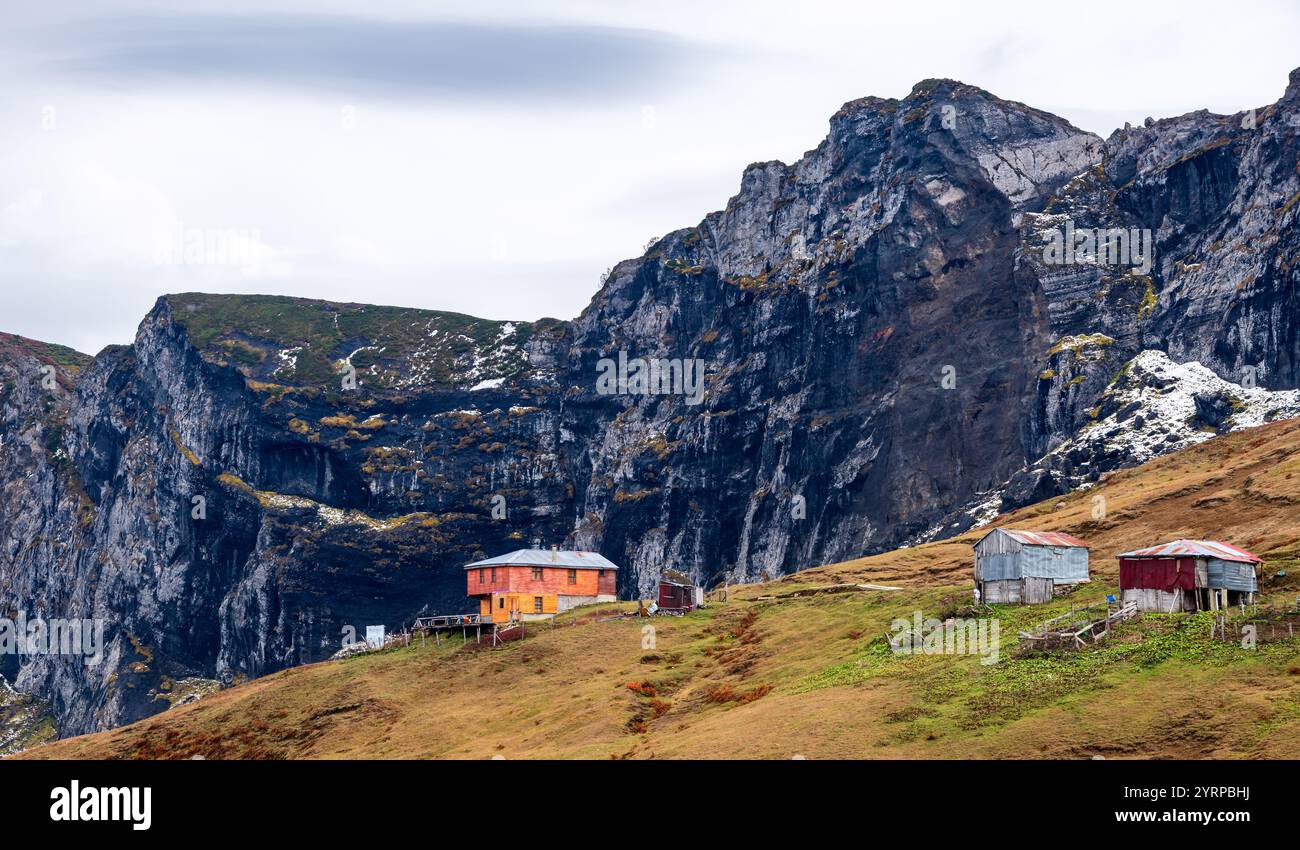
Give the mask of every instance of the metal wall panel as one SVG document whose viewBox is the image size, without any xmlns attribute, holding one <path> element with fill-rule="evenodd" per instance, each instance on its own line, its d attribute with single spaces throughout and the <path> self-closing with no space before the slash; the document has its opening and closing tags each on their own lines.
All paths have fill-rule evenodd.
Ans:
<svg viewBox="0 0 1300 850">
<path fill-rule="evenodd" d="M 1078 548 L 1036 547 L 1026 546 L 1020 555 L 1022 576 L 1050 578 L 1059 583 L 1074 583 L 1089 580 L 1088 550 Z"/>
<path fill-rule="evenodd" d="M 1017 553 L 1023 548 L 1022 544 L 998 528 L 974 545 L 977 555 L 991 555 Z"/>
<path fill-rule="evenodd" d="M 1025 546 L 1017 553 L 976 554 L 976 581 L 1018 580 L 1026 577 L 1049 578 L 1060 584 L 1078 583 L 1089 580 L 1088 550 L 1077 548 L 1064 548 Z"/>
<path fill-rule="evenodd" d="M 977 567 L 976 572 L 977 580 L 984 581 L 1019 580 L 1022 576 L 1020 570 L 1019 555 L 1011 553 L 977 555 Z"/>
<path fill-rule="evenodd" d="M 1212 588 L 1224 588 L 1235 591 L 1254 592 L 1258 590 L 1254 566 L 1250 564 L 1211 559 L 1208 562 L 1208 586 Z"/>
</svg>

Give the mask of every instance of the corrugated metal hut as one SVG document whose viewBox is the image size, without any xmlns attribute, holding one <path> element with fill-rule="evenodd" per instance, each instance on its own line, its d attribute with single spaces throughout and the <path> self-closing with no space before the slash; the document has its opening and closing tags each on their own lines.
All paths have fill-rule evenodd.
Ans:
<svg viewBox="0 0 1300 850">
<path fill-rule="evenodd" d="M 684 574 L 678 571 L 669 569 L 664 571 L 659 582 L 657 603 L 659 608 L 674 611 L 690 611 L 703 604 L 703 588 L 697 586 Z"/>
<path fill-rule="evenodd" d="M 989 532 L 974 545 L 975 559 L 975 587 L 977 600 L 987 603 L 1039 604 L 1051 601 L 1057 587 L 1089 582 L 1088 543 L 1067 534 L 1058 532 L 1043 532 L 998 528 Z"/>
<path fill-rule="evenodd" d="M 1262 560 L 1248 551 L 1217 541 L 1182 539 L 1119 555 L 1121 603 L 1136 602 L 1140 610 L 1171 612 L 1180 611 L 1219 610 L 1243 601 L 1252 602 L 1257 589 L 1257 569 Z"/>
</svg>

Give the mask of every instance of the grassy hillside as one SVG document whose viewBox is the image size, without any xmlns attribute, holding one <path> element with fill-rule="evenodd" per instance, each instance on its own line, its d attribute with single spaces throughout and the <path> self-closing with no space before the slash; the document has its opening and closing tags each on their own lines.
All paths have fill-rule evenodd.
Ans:
<svg viewBox="0 0 1300 850">
<path fill-rule="evenodd" d="M 34 357 L 43 362 L 54 365 L 63 371 L 75 375 L 92 362 L 95 358 L 65 346 L 34 340 L 8 333 L 0 332 L 0 353 L 10 359 L 25 355 Z"/>
<path fill-rule="evenodd" d="M 78 374 L 93 362 L 94 358 L 65 346 L 43 342 L 8 333 L 0 332 L 0 362 L 7 364 L 16 364 L 33 357 L 41 366 L 53 366 L 56 379 L 65 389 L 71 389 Z M 3 394 L 5 380 L 0 376 L 0 395 Z M 40 378 L 39 374 L 29 378 Z"/>
<path fill-rule="evenodd" d="M 1296 599 L 1300 592 L 1300 421 L 1286 421 L 1214 440 L 1107 478 L 1096 488 L 999 517 L 996 524 L 1068 531 L 1092 542 L 1093 583 L 1066 599 L 1034 608 L 994 607 L 1001 624 L 1001 662 L 986 666 L 975 656 L 902 656 L 891 653 L 884 638 L 894 618 L 953 615 L 969 605 L 970 544 L 982 533 L 801 573 L 778 581 L 733 589 L 730 601 L 682 618 L 600 620 L 589 610 L 578 624 L 535 628 L 524 641 L 493 649 L 429 643 L 290 670 L 239 686 L 122 729 L 36 747 L 23 757 L 426 758 L 793 758 L 1131 757 L 1300 758 L 1300 641 Z M 1229 640 L 1211 640 L 1209 615 L 1146 615 L 1095 648 L 1047 655 L 1028 655 L 1017 646 L 1017 629 L 1114 592 L 1118 551 L 1179 536 L 1222 538 L 1266 557 L 1256 648 L 1244 649 L 1230 628 Z M 843 588 L 845 583 L 898 585 L 900 592 Z M 1094 496 L 1105 497 L 1106 515 L 1094 519 Z M 654 647 L 643 646 L 646 624 L 655 627 Z"/>
<path fill-rule="evenodd" d="M 265 295 L 219 295 L 187 293 L 166 296 L 177 322 L 183 326 L 196 347 L 206 355 L 231 364 L 253 378 L 293 385 L 335 385 L 342 362 L 350 362 L 372 386 L 391 389 L 429 384 L 471 383 L 486 378 L 515 378 L 528 373 L 528 359 L 522 348 L 533 335 L 558 333 L 563 324 L 551 318 L 529 323 L 486 320 L 456 313 Z"/>
</svg>

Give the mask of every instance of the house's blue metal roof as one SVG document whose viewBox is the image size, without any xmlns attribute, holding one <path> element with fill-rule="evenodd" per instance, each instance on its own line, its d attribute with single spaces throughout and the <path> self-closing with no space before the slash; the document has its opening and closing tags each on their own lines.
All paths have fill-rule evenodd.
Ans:
<svg viewBox="0 0 1300 850">
<path fill-rule="evenodd" d="M 521 549 L 507 554 L 467 564 L 465 569 L 495 566 L 542 566 L 574 568 L 617 570 L 617 566 L 596 552 L 532 549 Z"/>
</svg>

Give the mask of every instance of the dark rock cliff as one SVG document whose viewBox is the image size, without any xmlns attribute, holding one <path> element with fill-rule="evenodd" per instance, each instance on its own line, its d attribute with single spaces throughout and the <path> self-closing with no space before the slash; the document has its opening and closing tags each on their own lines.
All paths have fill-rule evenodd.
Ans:
<svg viewBox="0 0 1300 850">
<path fill-rule="evenodd" d="M 131 345 L 87 358 L 5 336 L 0 379 L 0 611 L 104 619 L 109 650 L 98 667 L 59 655 L 0 659 L 0 674 L 48 702 L 63 735 L 116 725 L 167 708 L 189 680 L 252 677 L 333 653 L 348 629 L 465 608 L 462 565 L 473 558 L 542 543 L 596 549 L 621 565 L 621 591 L 645 595 L 665 567 L 683 569 L 711 584 L 770 576 L 968 527 L 991 510 L 1061 493 L 1143 454 L 1117 452 L 1099 428 L 1170 427 L 1127 409 L 1146 399 L 1141 380 L 1174 380 L 1151 350 L 1272 391 L 1300 385 L 1297 294 L 1300 76 L 1278 103 L 1244 117 L 1197 113 L 1097 138 L 1056 117 L 951 80 L 924 81 L 902 100 L 854 100 L 832 117 L 829 137 L 797 162 L 750 165 L 726 209 L 654 242 L 644 256 L 616 265 L 584 314 L 571 322 L 501 323 L 444 313 L 271 297 L 180 295 L 161 298 Z M 1151 232 L 1151 263 L 1049 262 L 1043 247 L 1064 226 Z M 612 392 L 600 376 L 619 358 L 702 364 L 702 392 Z"/>
</svg>

